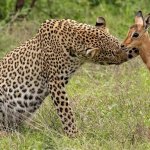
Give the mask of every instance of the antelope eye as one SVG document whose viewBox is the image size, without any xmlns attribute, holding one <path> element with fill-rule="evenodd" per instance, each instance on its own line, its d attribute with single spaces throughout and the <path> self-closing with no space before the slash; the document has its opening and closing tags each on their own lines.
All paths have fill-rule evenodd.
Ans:
<svg viewBox="0 0 150 150">
<path fill-rule="evenodd" d="M 139 35 L 139 33 L 135 32 L 132 36 L 132 37 L 137 38 Z"/>
</svg>

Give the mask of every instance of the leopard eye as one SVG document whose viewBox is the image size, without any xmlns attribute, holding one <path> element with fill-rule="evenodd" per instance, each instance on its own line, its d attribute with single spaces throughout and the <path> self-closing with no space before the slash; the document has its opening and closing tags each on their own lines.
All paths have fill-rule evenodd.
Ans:
<svg viewBox="0 0 150 150">
<path fill-rule="evenodd" d="M 139 33 L 135 32 L 132 36 L 132 37 L 137 38 L 139 35 Z"/>
</svg>

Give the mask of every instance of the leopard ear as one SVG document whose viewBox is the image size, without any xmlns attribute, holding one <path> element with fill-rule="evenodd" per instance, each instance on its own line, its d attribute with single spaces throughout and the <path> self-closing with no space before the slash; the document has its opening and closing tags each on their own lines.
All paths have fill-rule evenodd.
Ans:
<svg viewBox="0 0 150 150">
<path fill-rule="evenodd" d="M 102 17 L 98 17 L 95 25 L 97 27 L 106 27 L 106 22 L 104 18 Z"/>
<path fill-rule="evenodd" d="M 143 26 L 146 25 L 144 23 L 144 19 L 142 13 L 142 11 L 138 11 L 135 16 L 135 24 Z"/>
<path fill-rule="evenodd" d="M 99 52 L 99 48 L 88 48 L 86 51 L 86 56 L 88 56 L 92 58 Z"/>
</svg>

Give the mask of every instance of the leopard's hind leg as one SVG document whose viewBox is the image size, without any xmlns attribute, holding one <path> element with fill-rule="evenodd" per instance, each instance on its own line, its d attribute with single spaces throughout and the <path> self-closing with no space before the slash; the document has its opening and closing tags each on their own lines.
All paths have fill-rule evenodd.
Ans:
<svg viewBox="0 0 150 150">
<path fill-rule="evenodd" d="M 4 104 L 3 106 L 3 102 L 0 98 L 0 138 L 8 135 L 7 134 L 7 133 L 4 129 L 4 115 L 3 108 Z"/>
<path fill-rule="evenodd" d="M 3 106 L 3 102 L 0 98 L 0 130 L 2 130 L 4 126 L 4 117 Z"/>
<path fill-rule="evenodd" d="M 16 122 L 15 118 L 13 114 L 14 114 L 12 110 L 11 112 L 4 102 L 0 99 L 0 132 L 3 131 L 8 131 L 6 132 L 11 131 L 15 129 L 16 129 Z"/>
</svg>

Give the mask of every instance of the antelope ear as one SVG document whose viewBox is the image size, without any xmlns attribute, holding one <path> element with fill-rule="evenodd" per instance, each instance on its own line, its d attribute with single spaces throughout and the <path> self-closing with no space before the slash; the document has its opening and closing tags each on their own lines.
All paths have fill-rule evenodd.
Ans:
<svg viewBox="0 0 150 150">
<path fill-rule="evenodd" d="M 145 21 L 145 25 L 146 23 L 145 27 L 146 29 L 150 27 L 150 13 L 144 18 Z"/>
<path fill-rule="evenodd" d="M 90 48 L 86 50 L 86 56 L 90 56 L 92 58 L 99 52 L 99 48 Z"/>
<path fill-rule="evenodd" d="M 142 13 L 142 11 L 138 11 L 135 16 L 135 24 L 144 26 L 144 21 Z"/>
<path fill-rule="evenodd" d="M 106 22 L 104 18 L 102 17 L 98 17 L 96 21 L 96 22 L 95 26 L 98 27 L 106 27 Z"/>
</svg>

